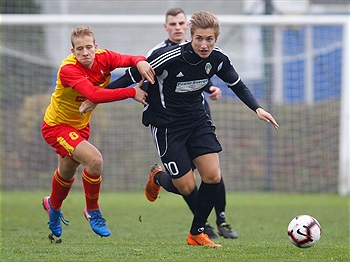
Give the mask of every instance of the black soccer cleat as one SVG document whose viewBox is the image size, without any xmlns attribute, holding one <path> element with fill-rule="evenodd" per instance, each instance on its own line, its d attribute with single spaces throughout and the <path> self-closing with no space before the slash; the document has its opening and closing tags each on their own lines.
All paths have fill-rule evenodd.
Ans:
<svg viewBox="0 0 350 262">
<path fill-rule="evenodd" d="M 231 228 L 230 224 L 224 223 L 223 223 L 218 226 L 218 231 L 219 235 L 224 237 L 225 238 L 230 239 L 234 239 L 238 238 L 238 234 Z"/>
<path fill-rule="evenodd" d="M 204 229 L 203 233 L 208 235 L 210 239 L 217 239 L 219 237 L 214 230 L 214 227 L 211 226 L 209 222 L 207 222 L 204 227 Z"/>
</svg>

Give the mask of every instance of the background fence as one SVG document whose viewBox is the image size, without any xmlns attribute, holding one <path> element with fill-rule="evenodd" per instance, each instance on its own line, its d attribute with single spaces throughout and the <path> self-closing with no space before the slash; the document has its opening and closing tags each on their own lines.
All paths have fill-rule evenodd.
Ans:
<svg viewBox="0 0 350 262">
<path fill-rule="evenodd" d="M 261 121 L 216 77 L 213 83 L 222 88 L 224 95 L 220 101 L 209 101 L 213 118 L 219 139 L 224 149 L 220 155 L 222 172 L 227 190 L 244 191 L 322 192 L 338 192 L 339 182 L 341 142 L 340 129 L 342 89 L 347 85 L 344 66 L 348 67 L 346 24 L 340 16 L 322 19 L 303 16 L 293 19 L 283 17 L 239 16 L 218 16 L 222 23 L 222 31 L 217 44 L 230 56 L 242 79 L 257 97 L 263 107 L 272 113 L 282 127 L 276 132 L 271 126 Z M 48 189 L 57 163 L 56 153 L 42 139 L 40 130 L 42 118 L 54 88 L 56 75 L 60 60 L 69 54 L 69 32 L 72 27 L 86 23 L 93 27 L 100 47 L 131 54 L 144 54 L 156 44 L 166 38 L 162 26 L 164 16 L 91 16 L 39 16 L 2 16 L 1 35 L 1 76 L 2 188 L 8 190 L 29 190 Z M 147 179 L 150 165 L 160 162 L 153 145 L 150 130 L 141 124 L 142 107 L 132 100 L 106 104 L 101 104 L 93 114 L 91 142 L 100 149 L 104 157 L 103 190 L 141 190 Z M 121 74 L 122 70 L 114 72 L 114 78 Z"/>
</svg>

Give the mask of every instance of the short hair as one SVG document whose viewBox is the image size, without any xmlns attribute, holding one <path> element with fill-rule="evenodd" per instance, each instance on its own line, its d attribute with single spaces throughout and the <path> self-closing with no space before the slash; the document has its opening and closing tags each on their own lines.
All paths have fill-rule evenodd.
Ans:
<svg viewBox="0 0 350 262">
<path fill-rule="evenodd" d="M 186 15 L 183 9 L 182 9 L 178 7 L 174 7 L 174 8 L 167 9 L 169 10 L 167 11 L 165 17 L 165 21 L 167 21 L 168 16 L 177 16 L 179 14 L 184 14 L 186 18 Z"/>
<path fill-rule="evenodd" d="M 93 38 L 93 42 L 95 45 L 95 37 L 92 28 L 88 26 L 77 26 L 71 30 L 71 43 L 73 48 L 74 46 L 74 41 L 73 43 L 74 38 L 81 37 L 79 38 L 86 36 L 92 36 Z"/>
<path fill-rule="evenodd" d="M 200 12 L 196 12 L 191 16 L 190 23 L 190 32 L 192 36 L 197 29 L 205 29 L 210 28 L 214 29 L 214 34 L 217 39 L 220 33 L 220 23 L 219 21 L 212 13 L 204 11 L 198 11 Z"/>
</svg>

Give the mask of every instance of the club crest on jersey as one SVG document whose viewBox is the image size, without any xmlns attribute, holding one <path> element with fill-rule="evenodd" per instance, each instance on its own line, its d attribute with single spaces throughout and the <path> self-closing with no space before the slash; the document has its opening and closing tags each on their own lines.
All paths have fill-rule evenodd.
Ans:
<svg viewBox="0 0 350 262">
<path fill-rule="evenodd" d="M 209 74 L 212 68 L 212 65 L 210 63 L 206 63 L 205 67 L 205 71 L 208 75 Z"/>
</svg>

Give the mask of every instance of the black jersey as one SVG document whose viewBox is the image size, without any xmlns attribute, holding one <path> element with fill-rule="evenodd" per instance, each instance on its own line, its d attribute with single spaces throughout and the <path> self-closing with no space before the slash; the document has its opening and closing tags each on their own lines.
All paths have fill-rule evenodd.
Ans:
<svg viewBox="0 0 350 262">
<path fill-rule="evenodd" d="M 179 45 L 178 43 L 174 42 L 169 39 L 166 39 L 158 44 L 154 47 L 147 53 L 147 57 L 148 57 L 153 53 L 167 47 Z M 211 80 L 209 80 L 209 81 L 205 87 L 204 86 L 204 91 L 211 94 L 210 87 L 214 85 L 213 84 Z M 205 100 L 205 106 L 207 111 L 210 112 L 209 106 L 207 102 Z M 148 88 L 144 89 L 147 90 L 148 90 Z"/>
<path fill-rule="evenodd" d="M 176 43 L 170 40 L 171 39 L 167 39 L 158 44 L 154 47 L 147 53 L 147 57 L 151 55 L 153 52 L 166 47 L 178 45 L 178 43 Z"/>
<path fill-rule="evenodd" d="M 202 91 L 209 81 L 215 74 L 221 79 L 236 93 L 238 97 L 254 111 L 260 106 L 249 90 L 240 79 L 229 58 L 220 48 L 215 47 L 208 58 L 203 59 L 196 54 L 191 46 L 191 42 L 187 42 L 176 46 L 165 47 L 154 51 L 147 59 L 150 64 L 156 73 L 155 84 L 149 84 L 147 101 L 148 105 L 144 109 L 142 121 L 145 126 L 151 125 L 157 127 L 192 124 L 205 119 L 209 118 L 206 111 L 203 106 L 204 98 Z M 113 82 L 118 86 L 125 86 L 141 80 L 141 76 L 136 68 L 129 68 L 124 76 Z"/>
</svg>

